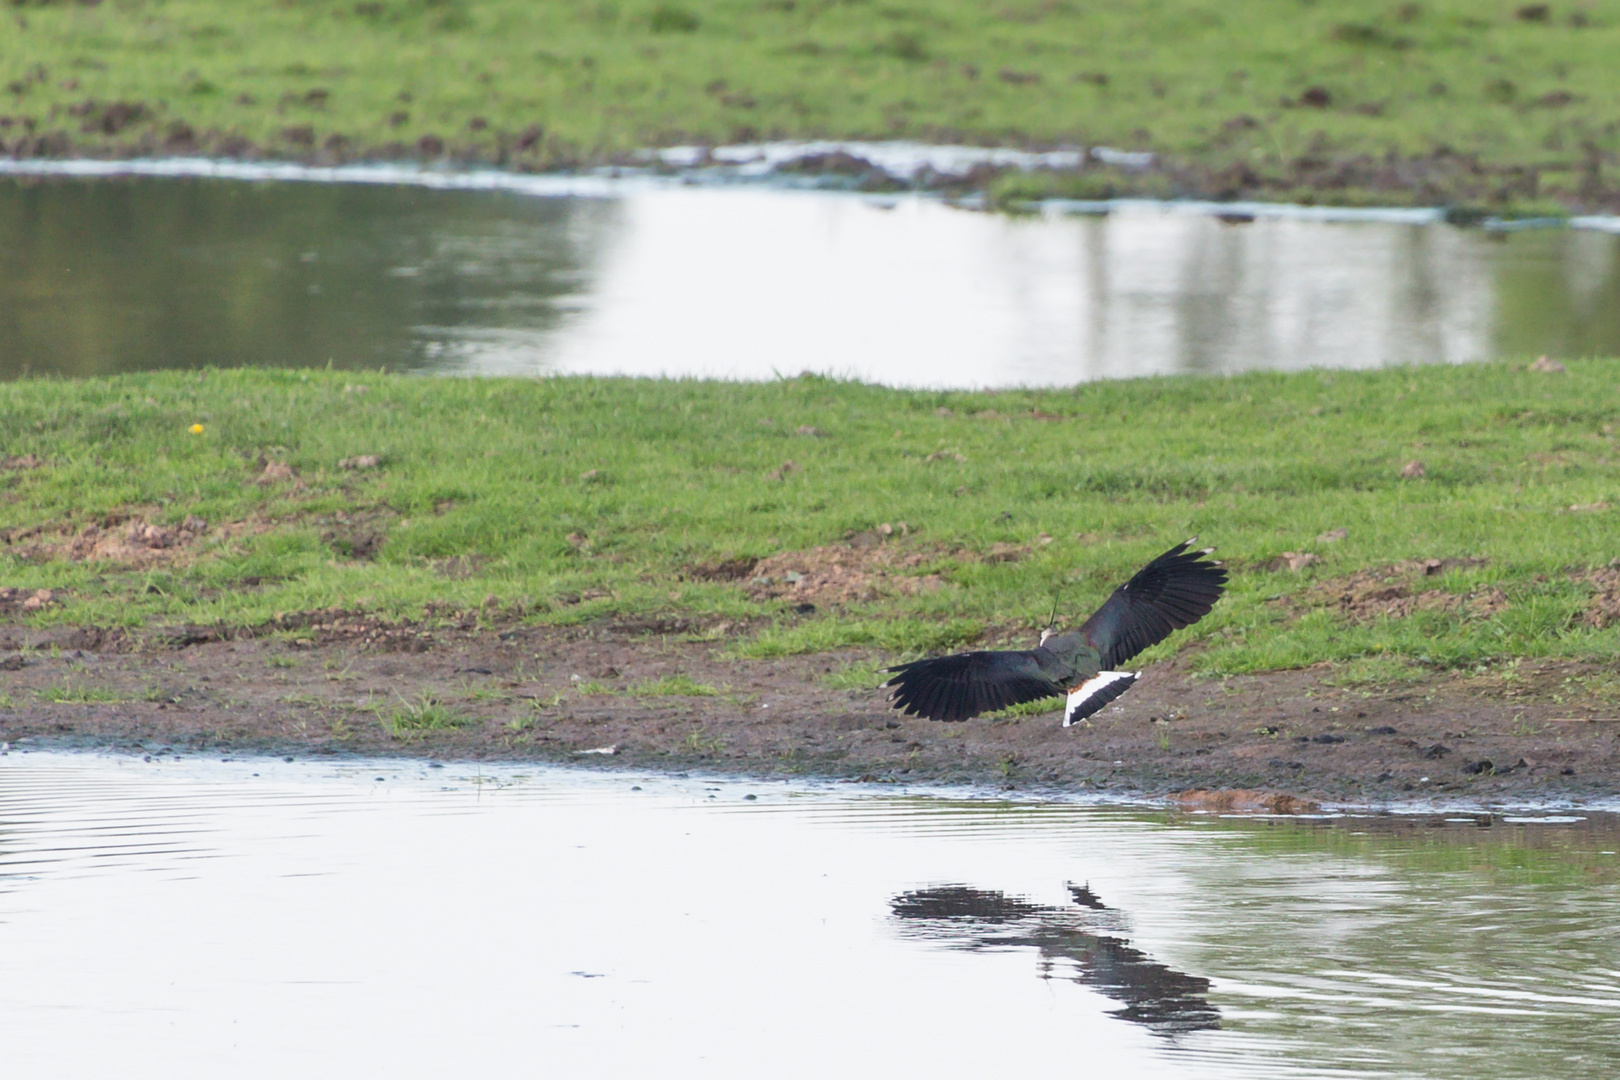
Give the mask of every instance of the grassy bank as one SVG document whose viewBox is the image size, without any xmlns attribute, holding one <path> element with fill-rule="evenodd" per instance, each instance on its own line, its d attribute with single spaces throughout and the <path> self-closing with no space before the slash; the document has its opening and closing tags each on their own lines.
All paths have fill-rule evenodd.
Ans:
<svg viewBox="0 0 1620 1080">
<path fill-rule="evenodd" d="M 1343 661 L 1349 677 L 1388 678 L 1426 666 L 1455 667 L 1531 656 L 1614 657 L 1616 521 L 1620 503 L 1615 361 L 1584 361 L 1559 374 L 1503 365 L 1110 382 L 1055 392 L 910 393 L 808 377 L 759 385 L 598 379 L 484 380 L 251 371 L 164 373 L 91 381 L 27 380 L 0 385 L 0 584 L 12 588 L 6 617 L 36 623 L 261 625 L 281 614 L 336 606 L 397 619 L 517 618 L 563 624 L 601 619 L 726 640 L 742 655 L 777 655 L 865 643 L 897 653 L 1022 637 L 1043 623 L 1051 607 L 1081 615 L 1143 560 L 1193 532 L 1218 545 L 1235 570 L 1232 597 L 1179 642 L 1208 670 L 1235 672 Z"/>
<path fill-rule="evenodd" d="M 943 0 L 900 6 L 857 0 L 639 0 L 538 4 L 507 0 L 391 0 L 330 4 L 293 0 L 115 0 L 93 5 L 19 0 L 0 23 L 0 83 L 7 84 L 0 138 L 12 154 L 195 152 L 313 156 L 455 157 L 545 168 L 608 160 L 644 145 L 816 136 L 958 140 L 1002 144 L 1103 144 L 1156 150 L 1169 157 L 1157 174 L 1049 178 L 1037 192 L 1095 195 L 1124 190 L 1506 204 L 1620 205 L 1620 186 L 1605 174 L 1620 144 L 1612 110 L 1620 90 L 1620 1 L 1557 3 L 1353 0 L 1329 4 L 1248 0 L 1216 6 L 1194 0 L 1106 6 L 1020 0 Z"/>
</svg>

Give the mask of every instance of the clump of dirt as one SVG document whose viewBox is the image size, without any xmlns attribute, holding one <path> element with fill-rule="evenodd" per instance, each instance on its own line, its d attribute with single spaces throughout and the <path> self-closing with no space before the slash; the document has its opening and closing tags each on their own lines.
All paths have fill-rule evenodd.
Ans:
<svg viewBox="0 0 1620 1080">
<path fill-rule="evenodd" d="M 299 487 L 303 486 L 303 482 L 290 465 L 280 461 L 268 460 L 264 465 L 262 473 L 253 482 L 259 485 L 266 486 L 278 483 L 290 482 Z"/>
<path fill-rule="evenodd" d="M 155 556 L 161 560 L 162 553 L 178 550 L 194 542 L 208 530 L 207 522 L 195 515 L 188 515 L 178 527 L 162 526 L 136 517 L 118 528 L 107 529 L 95 523 L 88 525 L 66 545 L 68 557 L 76 561 L 95 560 L 108 560 L 126 563 L 150 562 Z"/>
<path fill-rule="evenodd" d="M 37 562 L 58 559 L 74 561 L 104 561 L 140 566 L 175 562 L 203 535 L 209 531 L 209 525 L 201 518 L 191 514 L 177 527 L 153 523 L 140 516 L 128 517 L 114 513 L 98 522 L 92 522 L 75 531 L 71 525 L 40 525 L 0 533 L 0 541 L 10 546 L 13 557 Z M 231 531 L 242 531 L 244 526 L 235 526 Z"/>
<path fill-rule="evenodd" d="M 1582 625 L 1597 629 L 1604 629 L 1620 621 L 1620 569 L 1605 568 L 1576 575 L 1575 580 L 1590 585 L 1595 591 L 1584 608 L 1580 620 Z"/>
<path fill-rule="evenodd" d="M 737 557 L 717 562 L 694 565 L 688 568 L 684 576 L 694 580 L 723 582 L 744 580 L 751 577 L 760 560 L 752 557 Z"/>
<path fill-rule="evenodd" d="M 938 558 L 938 553 L 913 549 L 903 550 L 889 545 L 847 543 L 816 547 L 806 551 L 780 553 L 758 561 L 747 586 L 750 596 L 757 600 L 791 597 L 794 601 L 816 603 L 846 603 L 872 601 L 884 596 L 912 595 L 942 588 L 945 580 L 937 574 L 906 573 Z"/>
<path fill-rule="evenodd" d="M 322 540 L 340 554 L 356 560 L 372 561 L 386 544 L 388 527 L 391 521 L 398 516 L 390 507 L 375 509 L 339 512 L 323 523 Z M 460 576 L 471 576 L 485 560 L 478 556 L 460 557 L 469 564 L 469 572 Z M 459 576 L 446 573 L 441 566 L 440 572 L 446 576 Z"/>
<path fill-rule="evenodd" d="M 40 468 L 44 464 L 32 453 L 15 456 L 0 456 L 0 469 L 25 471 Z"/>
<path fill-rule="evenodd" d="M 0 587 L 0 616 L 19 613 L 30 614 L 44 609 L 52 605 L 59 605 L 65 603 L 63 590 L 44 589 L 32 590 L 9 587 Z"/>
<path fill-rule="evenodd" d="M 1014 562 L 1020 561 L 1029 554 L 1029 548 L 1022 545 L 1006 543 L 993 544 L 981 557 L 982 561 L 991 563 Z M 1042 534 L 1041 544 L 1051 543 L 1051 538 Z"/>
<path fill-rule="evenodd" d="M 1256 569 L 1267 572 L 1275 572 L 1286 569 L 1292 572 L 1299 572 L 1321 562 L 1320 556 L 1313 553 L 1286 551 L 1273 558 L 1256 564 Z"/>
<path fill-rule="evenodd" d="M 1336 606 L 1349 622 L 1358 623 L 1384 618 L 1404 618 L 1416 611 L 1442 611 L 1486 619 L 1508 607 L 1508 598 L 1499 588 L 1489 587 L 1465 594 L 1418 587 L 1418 582 L 1452 567 L 1483 565 L 1484 559 L 1452 558 L 1413 560 L 1357 572 L 1345 577 L 1325 582 L 1312 591 L 1314 599 Z"/>
<path fill-rule="evenodd" d="M 377 651 L 394 652 L 425 652 L 434 645 L 432 632 L 422 624 L 404 620 L 390 621 L 372 614 L 335 607 L 325 609 L 278 614 L 269 622 L 237 636 L 259 636 L 276 631 L 308 631 L 311 637 L 299 639 L 308 643 L 305 647 L 341 642 L 353 642 Z M 464 630 L 471 629 L 478 624 L 474 613 L 457 611 L 452 613 L 453 627 Z M 231 636 L 227 632 L 218 635 L 219 641 Z"/>
<path fill-rule="evenodd" d="M 787 598 L 808 603 L 839 603 L 868 602 L 885 596 L 910 595 L 936 590 L 947 584 L 941 574 L 915 574 L 916 569 L 946 557 L 959 562 L 1018 562 L 1029 555 L 1034 546 L 999 542 L 981 552 L 961 548 L 902 546 L 890 543 L 891 538 L 908 536 L 911 528 L 903 522 L 848 534 L 843 543 L 816 547 L 805 551 L 785 552 L 753 562 L 746 588 L 755 600 Z M 1043 533 L 1036 543 L 1043 546 L 1053 541 Z"/>
<path fill-rule="evenodd" d="M 433 561 L 435 572 L 441 577 L 451 580 L 466 580 L 476 575 L 490 560 L 485 556 L 473 554 L 474 555 L 459 555 Z"/>
</svg>

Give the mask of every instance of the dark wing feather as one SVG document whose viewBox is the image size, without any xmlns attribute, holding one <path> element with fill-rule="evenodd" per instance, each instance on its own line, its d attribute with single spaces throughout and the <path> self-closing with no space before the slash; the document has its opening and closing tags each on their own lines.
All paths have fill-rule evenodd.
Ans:
<svg viewBox="0 0 1620 1080">
<path fill-rule="evenodd" d="M 1080 628 L 1086 642 L 1101 653 L 1103 670 L 1115 669 L 1132 657 L 1206 615 L 1223 593 L 1229 574 L 1219 563 L 1203 559 L 1212 549 L 1188 552 L 1189 539 L 1152 561 L 1117 590 Z"/>
<path fill-rule="evenodd" d="M 1042 672 L 1040 649 L 1025 651 L 978 651 L 916 661 L 886 669 L 897 674 L 884 685 L 893 687 L 893 706 L 909 714 L 936 720 L 958 721 L 1027 701 L 1062 695 L 1067 689 Z"/>
</svg>

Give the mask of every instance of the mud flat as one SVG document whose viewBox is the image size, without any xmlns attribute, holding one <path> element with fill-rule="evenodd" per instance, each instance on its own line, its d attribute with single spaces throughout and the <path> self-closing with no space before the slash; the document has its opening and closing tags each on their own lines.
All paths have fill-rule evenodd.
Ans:
<svg viewBox="0 0 1620 1080">
<path fill-rule="evenodd" d="M 91 746 L 140 753 L 384 755 L 467 760 L 532 760 L 768 776 L 802 775 L 879 781 L 968 783 L 1016 789 L 1172 796 L 1209 809 L 1301 810 L 1315 801 L 1578 802 L 1612 795 L 1620 778 L 1619 725 L 1578 691 L 1593 664 L 1551 660 L 1521 665 L 1511 676 L 1434 675 L 1400 684 L 1344 684 L 1330 667 L 1225 677 L 1199 676 L 1181 659 L 1149 666 L 1137 689 L 1082 728 L 1063 730 L 1053 713 L 942 724 L 896 715 L 864 672 L 882 658 L 854 650 L 771 659 L 728 659 L 720 644 L 608 626 L 424 629 L 337 619 L 299 641 L 206 631 L 137 635 L 71 628 L 11 635 L 21 650 L 0 655 L 7 690 L 0 697 L 0 737 L 15 747 Z"/>
</svg>

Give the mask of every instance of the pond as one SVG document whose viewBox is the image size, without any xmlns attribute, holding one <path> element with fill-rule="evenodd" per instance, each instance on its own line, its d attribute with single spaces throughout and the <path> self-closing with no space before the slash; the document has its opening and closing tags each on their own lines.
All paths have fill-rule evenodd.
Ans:
<svg viewBox="0 0 1620 1080">
<path fill-rule="evenodd" d="M 1136 807 L 1007 800 L 967 793 L 416 761 L 207 759 L 155 746 L 143 757 L 12 751 L 0 761 L 0 1022 L 9 1075 L 66 1077 L 611 1076 L 943 1076 L 1104 1074 L 1137 1077 L 1610 1077 L 1620 1049 L 1620 855 L 1616 820 L 1600 813 L 1369 815 L 1303 820 L 1232 818 Z"/>
<path fill-rule="evenodd" d="M 1620 353 L 1620 237 L 1593 230 L 1489 232 L 1422 223 L 1423 213 L 1345 222 L 1294 214 L 1209 213 L 1210 206 L 1119 202 L 1106 213 L 1007 216 L 961 209 L 938 199 L 799 190 L 767 185 L 510 178 L 510 183 L 357 169 L 332 174 L 381 182 L 325 183 L 185 177 L 0 176 L 0 377 L 239 365 L 316 366 L 471 374 L 585 373 L 767 379 L 809 371 L 914 387 L 1066 386 L 1094 379 L 1171 373 L 1338 367 Z M 310 177 L 323 173 L 288 167 L 244 175 Z"/>
</svg>

